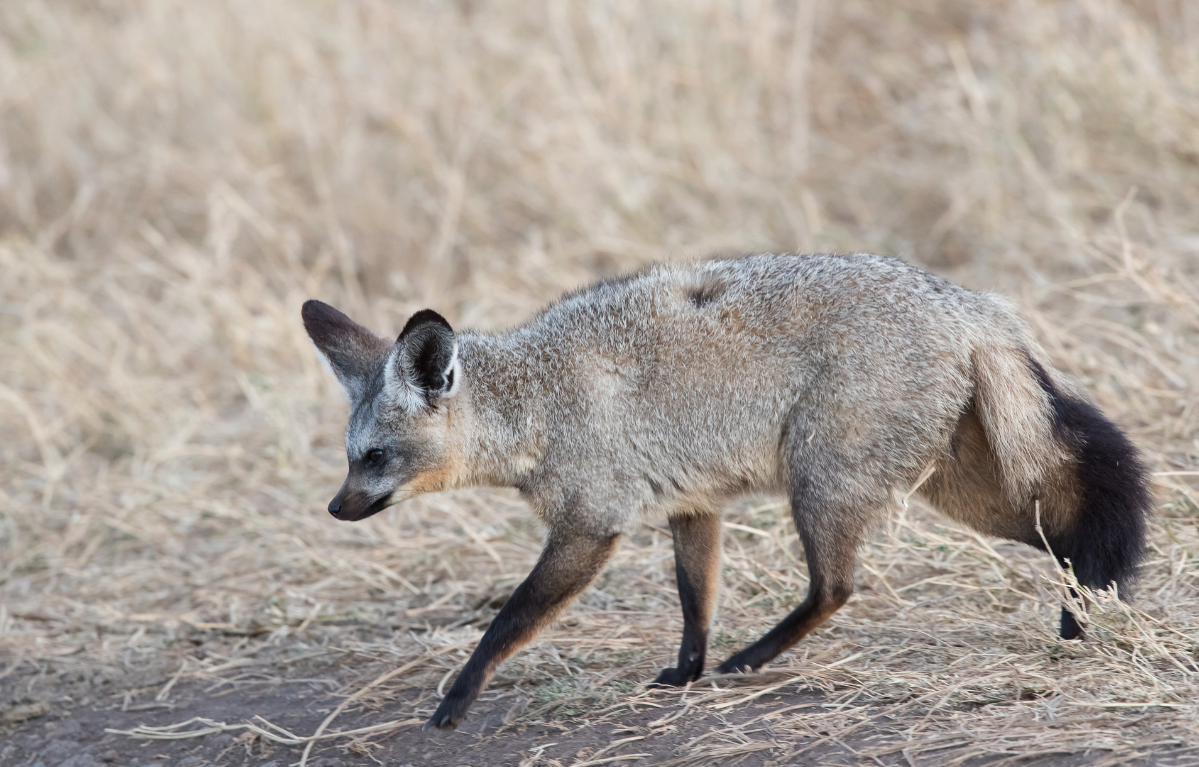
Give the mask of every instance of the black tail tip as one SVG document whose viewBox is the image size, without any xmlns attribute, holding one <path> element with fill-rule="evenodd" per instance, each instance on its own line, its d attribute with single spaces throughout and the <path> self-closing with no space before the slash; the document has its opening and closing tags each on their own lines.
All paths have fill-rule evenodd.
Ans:
<svg viewBox="0 0 1199 767">
<path fill-rule="evenodd" d="M 1079 584 L 1095 589 L 1108 588 L 1114 583 L 1123 598 L 1135 583 L 1140 563 L 1146 550 L 1146 528 L 1153 509 L 1148 472 L 1137 449 L 1123 432 L 1094 405 L 1086 400 L 1065 395 L 1058 389 L 1042 366 L 1030 357 L 1030 368 L 1052 404 L 1056 436 L 1074 457 L 1080 501 L 1072 531 L 1049 542 L 1060 559 L 1069 560 Z M 1063 639 L 1067 627 L 1063 619 Z"/>
</svg>

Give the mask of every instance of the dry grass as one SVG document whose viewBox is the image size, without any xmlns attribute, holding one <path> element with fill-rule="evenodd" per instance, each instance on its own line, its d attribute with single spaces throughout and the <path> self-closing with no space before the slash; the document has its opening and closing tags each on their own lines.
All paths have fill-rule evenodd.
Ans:
<svg viewBox="0 0 1199 767">
<path fill-rule="evenodd" d="M 688 258 L 726 249 L 874 251 L 903 256 L 972 287 L 1000 289 L 1019 300 L 1057 364 L 1079 377 L 1146 451 L 1157 474 L 1160 510 L 1136 605 L 1098 604 L 1089 641 L 1062 647 L 1053 633 L 1058 600 L 1050 560 L 1024 547 L 978 538 L 913 505 L 863 549 L 857 596 L 834 620 L 757 680 L 678 694 L 713 712 L 766 689 L 821 688 L 831 704 L 773 714 L 769 724 L 784 753 L 875 727 L 897 736 L 872 754 L 926 761 L 1102 748 L 1118 759 L 1199 740 L 1199 9 L 1184 0 L 1126 3 L 1105 0 L 764 2 L 440 3 L 118 0 L 101 3 L 31 0 L 0 5 L 0 674 L 72 652 L 99 663 L 117 653 L 151 658 L 195 626 L 302 644 L 312 623 L 346 619 L 398 627 L 391 640 L 353 645 L 354 657 L 415 664 L 402 685 L 432 689 L 465 658 L 481 630 L 464 618 L 520 581 L 537 554 L 538 533 L 511 492 L 455 492 L 414 501 L 356 526 L 332 522 L 322 508 L 342 478 L 344 400 L 305 339 L 297 311 L 303 298 L 319 295 L 382 330 L 396 330 L 410 311 L 433 304 L 459 325 L 495 328 L 516 322 L 566 287 L 653 259 Z M 615 717 L 639 700 L 662 706 L 663 693 L 623 695 L 670 661 L 679 630 L 668 532 L 650 527 L 624 543 L 614 563 L 558 627 L 503 668 L 496 687 L 529 693 L 521 720 Z M 806 582 L 784 506 L 756 498 L 728 516 L 726 588 L 714 655 L 755 637 L 801 598 Z M 691 745 L 689 756 L 749 753 L 731 728 Z M 217 673 L 216 661 L 194 661 L 188 674 Z"/>
</svg>

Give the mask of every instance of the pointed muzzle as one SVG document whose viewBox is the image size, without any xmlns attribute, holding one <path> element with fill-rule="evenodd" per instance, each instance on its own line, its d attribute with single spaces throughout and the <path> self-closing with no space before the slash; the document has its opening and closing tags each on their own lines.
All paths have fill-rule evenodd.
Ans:
<svg viewBox="0 0 1199 767">
<path fill-rule="evenodd" d="M 392 493 L 388 492 L 384 495 L 376 498 L 372 498 L 359 491 L 348 489 L 345 483 L 327 507 L 330 514 L 336 519 L 343 521 L 359 521 L 375 514 L 391 505 Z"/>
</svg>

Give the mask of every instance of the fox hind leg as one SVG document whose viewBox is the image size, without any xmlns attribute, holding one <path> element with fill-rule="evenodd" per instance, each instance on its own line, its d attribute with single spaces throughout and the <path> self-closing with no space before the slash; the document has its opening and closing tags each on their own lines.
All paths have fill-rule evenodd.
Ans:
<svg viewBox="0 0 1199 767">
<path fill-rule="evenodd" d="M 792 513 L 804 547 L 809 573 L 809 592 L 804 602 L 759 640 L 726 660 L 718 669 L 718 673 L 732 673 L 757 669 L 788 649 L 819 625 L 847 602 L 852 593 L 857 547 L 867 524 L 858 514 L 814 501 L 804 493 L 792 490 Z"/>
<path fill-rule="evenodd" d="M 702 676 L 705 661 L 709 627 L 716 595 L 720 555 L 720 515 L 712 513 L 691 513 L 670 518 L 675 554 L 677 583 L 684 620 L 684 629 L 676 667 L 664 669 L 654 682 L 654 686 L 682 686 Z"/>
<path fill-rule="evenodd" d="M 1071 640 L 1080 638 L 1083 633 L 1083 628 L 1078 622 L 1072 611 L 1066 606 L 1062 606 L 1061 611 L 1061 615 L 1059 637 L 1065 640 Z"/>
</svg>

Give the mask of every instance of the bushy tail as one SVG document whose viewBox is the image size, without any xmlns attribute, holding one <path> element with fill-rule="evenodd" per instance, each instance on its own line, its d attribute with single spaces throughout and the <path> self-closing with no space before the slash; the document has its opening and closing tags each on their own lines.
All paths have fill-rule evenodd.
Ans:
<svg viewBox="0 0 1199 767">
<path fill-rule="evenodd" d="M 1114 582 L 1125 595 L 1135 579 L 1145 546 L 1146 523 L 1153 507 L 1148 487 L 1148 474 L 1138 452 L 1123 432 L 1080 394 L 1061 389 L 1044 367 L 1023 347 L 996 346 L 975 351 L 976 406 L 1013 507 L 1026 510 L 1038 497 L 1073 507 L 1050 509 L 1053 518 L 1044 528 L 1052 552 L 1063 561 L 1068 559 L 1080 584 L 1092 588 L 1107 588 Z"/>
<path fill-rule="evenodd" d="M 1003 486 L 1013 506 L 1020 508 L 1037 493 L 1053 470 L 1069 459 L 1069 453 L 1055 433 L 1053 408 L 1050 400 L 1030 370 L 1027 354 L 1021 348 L 997 343 L 979 347 L 974 352 L 975 407 L 998 463 Z"/>
<path fill-rule="evenodd" d="M 1149 490 L 1149 474 L 1138 451 L 1125 434 L 1089 401 L 1061 391 L 1041 364 L 1030 358 L 1029 365 L 1040 387 L 1048 397 L 1053 409 L 1055 435 L 1069 449 L 1074 461 L 1080 498 L 1072 529 L 1049 539 L 1056 555 L 1070 561 L 1080 584 L 1092 588 L 1105 588 L 1114 582 L 1126 596 L 1135 578 L 1145 550 L 1146 526 L 1154 505 Z"/>
</svg>

